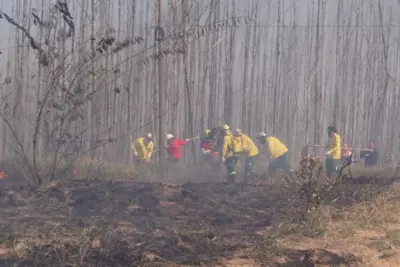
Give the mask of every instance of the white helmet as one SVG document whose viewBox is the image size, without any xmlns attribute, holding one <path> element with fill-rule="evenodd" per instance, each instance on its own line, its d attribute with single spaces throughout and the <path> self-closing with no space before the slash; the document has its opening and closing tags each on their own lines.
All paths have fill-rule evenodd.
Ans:
<svg viewBox="0 0 400 267">
<path fill-rule="evenodd" d="M 153 139 L 153 135 L 150 133 L 148 133 L 147 136 L 148 139 L 152 140 Z"/>
<path fill-rule="evenodd" d="M 238 127 L 235 131 L 235 132 L 237 135 L 241 135 L 242 134 L 242 130 L 239 128 Z"/>
<path fill-rule="evenodd" d="M 173 139 L 173 135 L 171 134 L 167 134 L 166 137 L 167 141 L 171 139 L 172 137 Z"/>
<path fill-rule="evenodd" d="M 259 132 L 259 137 L 266 137 L 267 136 L 265 132 L 261 132 L 260 134 Z"/>
</svg>

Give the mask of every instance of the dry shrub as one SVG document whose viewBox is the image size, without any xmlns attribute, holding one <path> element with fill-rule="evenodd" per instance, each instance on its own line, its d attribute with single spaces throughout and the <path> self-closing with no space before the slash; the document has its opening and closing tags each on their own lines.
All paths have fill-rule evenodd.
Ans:
<svg viewBox="0 0 400 267">
<path fill-rule="evenodd" d="M 342 208 L 331 204 L 336 202 L 340 199 L 341 203 L 344 203 L 345 195 L 347 189 L 345 185 L 348 178 L 352 179 L 352 177 L 347 177 L 343 170 L 348 166 L 343 166 L 339 172 L 338 177 L 333 178 L 329 178 L 325 175 L 323 163 L 319 157 L 312 157 L 304 156 L 300 162 L 300 168 L 294 172 L 294 176 L 298 184 L 298 188 L 289 200 L 289 217 L 290 227 L 299 230 L 305 235 L 313 237 L 323 236 L 325 231 L 333 217 L 337 216 L 338 211 Z"/>
<path fill-rule="evenodd" d="M 305 226 L 308 230 L 309 234 L 315 235 L 315 232 L 319 232 L 317 225 L 321 224 L 315 219 L 320 218 L 319 213 L 324 212 L 321 207 L 324 203 L 326 198 L 335 185 L 335 180 L 328 180 L 323 173 L 323 165 L 319 157 L 303 157 L 300 163 L 301 167 L 296 171 L 294 175 L 299 184 L 299 188 L 289 200 L 291 212 L 288 213 L 293 216 L 290 218 L 291 224 Z"/>
<path fill-rule="evenodd" d="M 87 180 L 98 179 L 130 179 L 134 178 L 135 168 L 134 164 L 116 163 L 111 163 L 97 160 L 93 160 L 89 158 L 82 158 L 73 163 L 74 164 L 69 164 L 61 160 L 55 171 L 55 179 L 66 179 L 70 178 Z M 39 164 L 41 165 L 40 173 L 45 175 L 52 166 L 45 161 Z"/>
<path fill-rule="evenodd" d="M 133 163 L 130 164 L 118 162 L 107 162 L 83 157 L 72 164 L 68 165 L 62 162 L 59 165 L 56 172 L 56 177 L 65 178 L 70 178 L 88 180 L 98 179 L 105 180 L 144 180 L 148 181 L 151 177 L 157 175 L 158 165 L 159 164 L 151 162 L 143 164 L 138 166 Z M 74 170 L 76 171 L 74 175 Z"/>
<path fill-rule="evenodd" d="M 281 248 L 275 236 L 264 236 L 264 235 L 259 237 L 259 240 L 257 240 L 256 247 L 254 247 L 252 252 L 249 253 L 249 256 L 255 261 L 262 264 L 267 262 L 271 260 L 271 258 L 275 257 L 280 255 L 281 251 Z"/>
<path fill-rule="evenodd" d="M 33 180 L 31 178 L 30 171 L 26 168 L 26 164 L 24 164 L 20 157 L 14 157 L 16 158 L 11 158 L 3 160 L 0 163 L 0 172 L 3 171 L 8 176 L 1 180 L 0 181 L 0 189 L 6 189 L 16 184 L 21 185 L 25 185 L 29 184 L 29 185 L 33 183 Z"/>
<path fill-rule="evenodd" d="M 399 230 L 396 230 L 392 231 L 384 231 L 386 232 L 384 236 L 371 238 L 371 242 L 367 245 L 371 248 L 375 248 L 378 252 L 382 252 L 385 253 L 379 257 L 383 258 L 387 258 L 393 256 L 392 252 L 393 253 L 396 254 L 396 250 L 400 248 L 400 232 Z"/>
<path fill-rule="evenodd" d="M 396 171 L 390 168 L 367 167 L 366 167 L 361 163 L 353 163 L 351 167 L 351 171 L 354 177 L 392 177 L 397 175 Z"/>
<path fill-rule="evenodd" d="M 113 179 L 123 180 L 130 179 L 137 179 L 145 172 L 154 168 L 154 164 L 149 163 L 141 167 L 136 167 L 135 164 L 117 163 L 106 162 L 87 158 L 78 159 L 74 164 L 69 164 L 62 160 L 58 163 L 55 172 L 54 179 L 58 180 L 63 179 L 81 179 L 85 180 L 100 179 L 108 180 Z M 33 180 L 31 178 L 32 176 L 27 169 L 24 168 L 25 164 L 18 158 L 11 158 L 0 162 L 0 171 L 4 171 L 7 175 L 5 179 L 0 181 L 1 184 L 19 184 L 21 185 L 32 184 Z M 50 160 L 43 159 L 37 163 L 37 171 L 44 181 L 52 168 L 52 164 Z"/>
<path fill-rule="evenodd" d="M 387 228 L 390 225 L 399 223 L 398 211 L 400 208 L 400 196 L 399 187 L 397 184 L 393 184 L 387 191 L 367 200 L 350 207 L 344 207 L 339 210 L 336 209 L 333 216 L 334 220 L 341 223 L 332 228 L 333 233 L 337 232 L 338 233 L 349 234 L 354 233 L 355 230 L 366 229 L 366 230 L 383 229 Z"/>
<path fill-rule="evenodd" d="M 135 176 L 135 171 L 137 171 L 134 164 L 118 163 L 110 163 L 102 161 L 83 158 L 72 165 L 69 169 L 70 175 L 75 168 L 77 172 L 76 176 L 79 179 L 133 179 Z"/>
<path fill-rule="evenodd" d="M 1 161 L 0 164 L 0 170 L 4 171 L 15 179 L 30 179 L 29 175 L 29 171 L 26 167 L 26 165 L 20 157 L 14 157 L 12 158 L 7 158 Z"/>
<path fill-rule="evenodd" d="M 390 179 L 387 181 L 382 181 L 382 186 L 373 186 L 369 183 L 365 184 L 357 184 L 358 178 L 342 179 L 344 177 L 338 177 L 338 179 L 329 179 L 322 173 L 323 165 L 318 157 L 304 157 L 301 162 L 301 167 L 296 173 L 296 177 L 301 182 L 299 188 L 289 201 L 288 224 L 283 227 L 282 231 L 299 231 L 308 236 L 315 237 L 322 236 L 326 233 L 351 234 L 357 229 L 374 229 L 398 222 L 397 212 L 400 207 L 400 193 L 396 184 L 391 184 L 396 180 Z M 385 179 L 387 173 L 375 173 L 375 180 L 380 180 Z M 341 222 L 334 227 L 335 222 Z"/>
</svg>

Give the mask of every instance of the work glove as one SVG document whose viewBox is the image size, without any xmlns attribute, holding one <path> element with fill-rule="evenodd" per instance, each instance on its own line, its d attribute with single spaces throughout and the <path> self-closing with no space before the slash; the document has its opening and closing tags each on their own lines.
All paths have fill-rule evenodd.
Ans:
<svg viewBox="0 0 400 267">
<path fill-rule="evenodd" d="M 189 139 L 185 139 L 186 142 L 189 142 L 191 140 Z"/>
<path fill-rule="evenodd" d="M 134 152 L 134 156 L 137 157 L 138 155 L 138 153 L 136 152 Z"/>
<path fill-rule="evenodd" d="M 225 157 L 222 157 L 222 162 L 225 163 L 226 161 Z"/>
<path fill-rule="evenodd" d="M 330 153 L 328 152 L 326 152 L 326 156 L 330 157 L 328 156 L 330 156 Z"/>
</svg>

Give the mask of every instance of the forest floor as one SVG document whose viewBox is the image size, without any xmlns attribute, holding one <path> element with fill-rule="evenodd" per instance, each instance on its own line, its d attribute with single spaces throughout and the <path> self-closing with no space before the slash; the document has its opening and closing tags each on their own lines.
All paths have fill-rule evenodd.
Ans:
<svg viewBox="0 0 400 267">
<path fill-rule="evenodd" d="M 215 182 L 190 182 L 175 184 L 121 180 L 70 180 L 49 182 L 36 189 L 28 185 L 6 185 L 0 191 L 0 266 L 231 266 L 341 266 L 400 266 L 400 191 L 395 178 L 389 177 L 371 178 L 362 177 L 348 180 L 330 193 L 328 203 L 310 211 L 300 224 L 291 199 L 298 188 L 286 184 L 278 179 L 254 180 L 249 186 L 231 185 Z"/>
</svg>

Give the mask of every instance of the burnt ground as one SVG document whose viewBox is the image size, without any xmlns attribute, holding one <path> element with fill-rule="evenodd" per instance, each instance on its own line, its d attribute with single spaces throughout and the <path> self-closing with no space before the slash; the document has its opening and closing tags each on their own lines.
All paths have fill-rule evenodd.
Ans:
<svg viewBox="0 0 400 267">
<path fill-rule="evenodd" d="M 182 185 L 125 181 L 83 180 L 70 180 L 50 183 L 34 190 L 32 186 L 25 186 L 3 189 L 0 196 L 0 246 L 10 249 L 0 262 L 0 266 L 13 266 L 17 261 L 19 266 L 164 266 L 171 264 L 214 266 L 223 259 L 235 258 L 239 255 L 245 257 L 265 239 L 259 234 L 262 229 L 276 227 L 288 217 L 292 211 L 288 209 L 289 201 L 296 189 L 279 182 L 256 181 L 251 185 L 245 187 L 214 182 L 186 183 Z M 330 198 L 342 197 L 341 203 L 350 203 L 369 196 L 361 192 L 368 187 L 370 193 L 372 188 L 382 190 L 390 185 L 395 179 L 372 179 L 363 178 L 346 182 Z"/>
<path fill-rule="evenodd" d="M 95 236 L 107 233 L 110 238 L 123 239 L 127 248 L 142 244 L 133 255 L 123 255 L 133 261 L 142 262 L 141 253 L 151 253 L 157 255 L 157 260 L 185 264 L 195 264 L 216 262 L 220 258 L 232 256 L 240 250 L 249 248 L 254 241 L 256 231 L 272 224 L 284 213 L 285 201 L 283 191 L 271 190 L 267 192 L 256 187 L 248 188 L 243 192 L 241 186 L 227 185 L 220 183 L 190 183 L 180 186 L 171 184 L 153 183 L 143 183 L 127 181 L 68 181 L 55 183 L 47 187 L 36 191 L 26 188 L 4 192 L 0 199 L 0 221 L 3 233 L 24 233 L 28 228 L 39 235 L 50 231 L 57 224 L 60 230 L 66 228 L 70 231 L 95 227 L 97 232 Z M 104 262 L 105 258 L 91 256 L 88 252 L 86 262 Z M 122 266 L 128 259 L 121 259 Z M 119 262 L 105 263 L 111 266 Z M 48 256 L 49 263 L 54 259 Z"/>
</svg>

